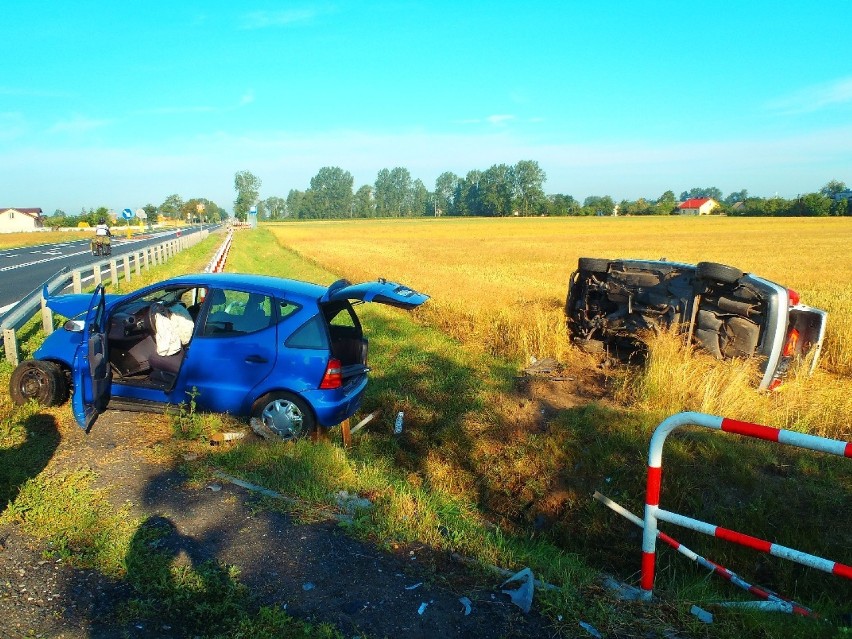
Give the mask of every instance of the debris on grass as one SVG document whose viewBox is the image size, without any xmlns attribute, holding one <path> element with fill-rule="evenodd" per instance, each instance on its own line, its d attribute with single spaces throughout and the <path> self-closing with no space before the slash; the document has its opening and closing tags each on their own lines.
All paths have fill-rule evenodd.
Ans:
<svg viewBox="0 0 852 639">
<path fill-rule="evenodd" d="M 463 605 L 464 609 L 464 615 L 466 616 L 470 615 L 472 608 L 472 604 L 471 600 L 467 597 L 464 596 L 459 598 L 459 602 Z"/>
<path fill-rule="evenodd" d="M 423 602 L 419 605 L 418 611 L 418 615 L 423 615 L 427 608 L 428 604 L 429 603 Z"/>
<path fill-rule="evenodd" d="M 579 621 L 579 626 L 583 629 L 589 634 L 597 639 L 602 639 L 602 635 L 595 627 L 588 623 L 583 621 Z"/>
<path fill-rule="evenodd" d="M 406 590 L 414 590 L 422 586 L 422 582 L 419 582 L 410 586 L 406 586 L 405 589 Z"/>
<path fill-rule="evenodd" d="M 236 431 L 232 432 L 214 433 L 210 438 L 210 445 L 221 445 L 227 442 L 232 442 L 244 438 L 246 434 L 243 432 Z"/>
<path fill-rule="evenodd" d="M 575 378 L 564 376 L 564 366 L 555 359 L 551 357 L 547 357 L 540 359 L 531 356 L 529 366 L 523 370 L 523 377 L 535 377 L 548 379 L 552 381 L 571 381 Z"/>
<path fill-rule="evenodd" d="M 641 599 L 641 590 L 635 587 L 616 580 L 610 577 L 604 578 L 602 583 L 604 587 L 615 595 L 619 599 L 625 601 L 637 601 Z"/>
<path fill-rule="evenodd" d="M 280 437 L 275 433 L 260 419 L 254 417 L 250 419 L 250 424 L 253 431 L 258 435 L 264 439 L 271 440 L 280 440 Z"/>
<path fill-rule="evenodd" d="M 692 614 L 700 621 L 706 624 L 710 624 L 713 623 L 713 615 L 706 611 L 696 605 L 693 605 L 690 610 L 691 614 Z M 757 603 L 764 603 L 762 602 L 754 602 Z"/>
<path fill-rule="evenodd" d="M 351 494 L 345 490 L 341 490 L 334 495 L 337 506 L 346 513 L 353 514 L 357 511 L 371 508 L 373 504 L 369 499 L 360 497 L 356 494 Z"/>
<path fill-rule="evenodd" d="M 501 592 L 508 595 L 514 604 L 521 608 L 525 614 L 529 613 L 532 605 L 534 588 L 534 577 L 531 569 L 527 567 L 511 576 L 501 584 Z M 515 589 L 508 590 L 503 588 L 508 584 L 515 582 L 521 582 L 520 586 Z"/>
<path fill-rule="evenodd" d="M 381 413 L 381 409 L 374 411 L 368 415 L 357 424 L 350 429 L 350 435 L 354 435 L 358 431 L 365 426 L 374 419 Z"/>
</svg>

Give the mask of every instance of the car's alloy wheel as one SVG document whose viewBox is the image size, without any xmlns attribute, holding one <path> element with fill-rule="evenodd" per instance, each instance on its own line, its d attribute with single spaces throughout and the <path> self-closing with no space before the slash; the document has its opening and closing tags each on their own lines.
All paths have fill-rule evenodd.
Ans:
<svg viewBox="0 0 852 639">
<path fill-rule="evenodd" d="M 266 427 L 284 440 L 298 439 L 307 435 L 315 429 L 315 419 L 311 410 L 303 400 L 295 395 L 281 392 L 283 393 L 273 393 L 256 402 L 253 412 L 254 416 L 260 419 Z"/>
<path fill-rule="evenodd" d="M 60 404 L 65 400 L 68 390 L 65 374 L 59 366 L 52 362 L 37 360 L 26 360 L 16 367 L 12 374 L 10 381 L 10 395 L 14 403 L 21 405 L 32 399 L 36 400 L 41 406 L 52 406 Z"/>
</svg>

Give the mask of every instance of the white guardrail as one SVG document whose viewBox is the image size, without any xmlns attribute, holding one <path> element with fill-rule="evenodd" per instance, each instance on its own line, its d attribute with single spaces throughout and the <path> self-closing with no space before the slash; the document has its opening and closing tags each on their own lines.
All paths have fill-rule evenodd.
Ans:
<svg viewBox="0 0 852 639">
<path fill-rule="evenodd" d="M 180 252 L 200 242 L 210 234 L 206 230 L 185 235 L 154 245 L 142 248 L 120 256 L 103 260 L 72 270 L 65 268 L 27 295 L 4 315 L 0 324 L 5 357 L 9 362 L 16 366 L 20 360 L 16 331 L 20 330 L 40 309 L 43 329 L 46 334 L 53 333 L 53 314 L 45 305 L 42 293 L 45 286 L 50 294 L 63 290 L 70 285 L 74 293 L 81 293 L 83 282 L 87 282 L 91 279 L 94 286 L 106 281 L 117 283 L 121 275 L 125 282 L 131 282 L 132 273 L 139 277 L 142 271 L 166 262 Z M 230 245 L 230 233 L 225 244 Z"/>
</svg>

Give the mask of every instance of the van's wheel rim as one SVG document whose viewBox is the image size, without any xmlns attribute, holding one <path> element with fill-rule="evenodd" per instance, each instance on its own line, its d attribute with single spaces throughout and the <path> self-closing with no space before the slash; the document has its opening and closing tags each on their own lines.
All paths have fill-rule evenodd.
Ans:
<svg viewBox="0 0 852 639">
<path fill-rule="evenodd" d="M 268 404 L 261 413 L 261 417 L 265 425 L 283 439 L 294 439 L 304 435 L 304 418 L 301 411 L 297 405 L 286 399 L 276 399 Z"/>
</svg>

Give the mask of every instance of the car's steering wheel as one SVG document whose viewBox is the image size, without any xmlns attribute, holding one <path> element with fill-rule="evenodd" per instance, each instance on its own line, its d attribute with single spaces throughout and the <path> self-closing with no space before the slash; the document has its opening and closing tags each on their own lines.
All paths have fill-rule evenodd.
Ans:
<svg viewBox="0 0 852 639">
<path fill-rule="evenodd" d="M 152 302 L 148 308 L 147 316 L 146 320 L 147 320 L 149 330 L 152 336 L 156 336 L 156 325 L 155 318 L 157 314 L 167 317 L 169 316 L 169 312 L 166 306 L 160 302 Z"/>
</svg>

